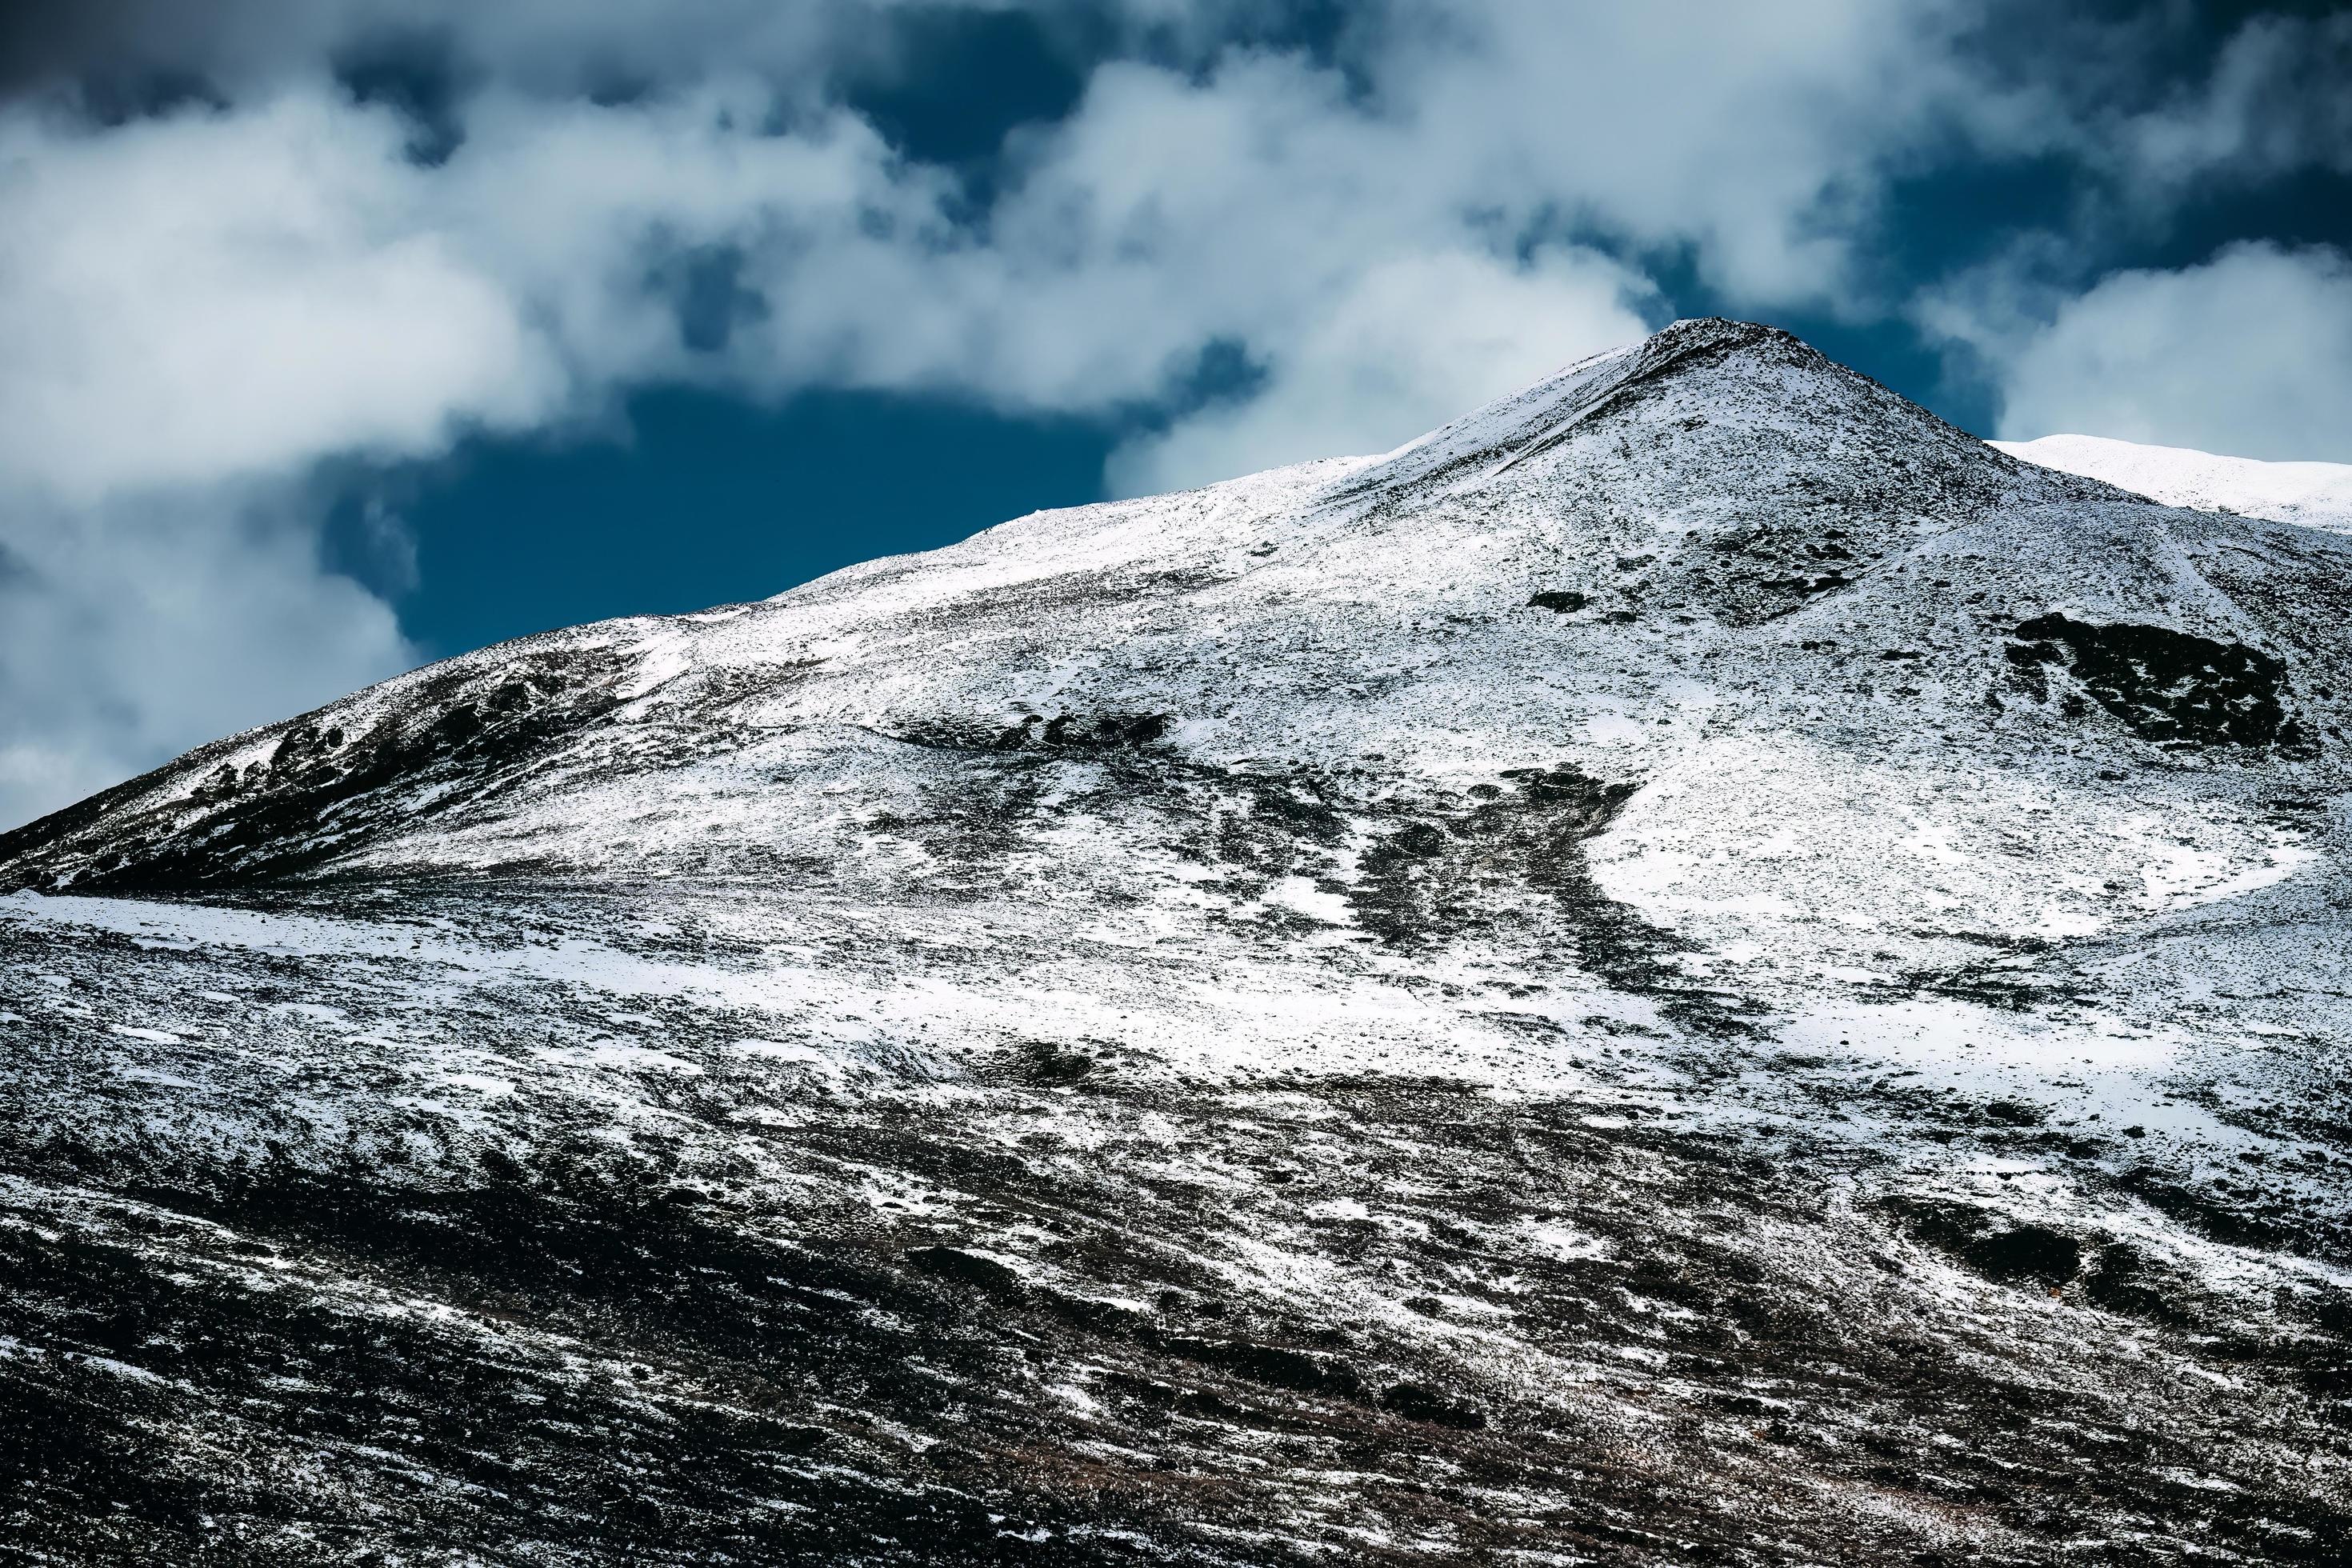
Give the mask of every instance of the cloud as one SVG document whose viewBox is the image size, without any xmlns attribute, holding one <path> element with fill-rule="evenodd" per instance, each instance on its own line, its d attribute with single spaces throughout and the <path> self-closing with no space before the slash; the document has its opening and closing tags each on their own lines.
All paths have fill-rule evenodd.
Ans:
<svg viewBox="0 0 2352 1568">
<path fill-rule="evenodd" d="M 1865 0 L 1814 0 L 1768 6 L 1725 6 L 1695 0 L 1563 9 L 1529 0 L 1471 8 L 1409 7 L 1416 25 L 1391 29 L 1370 68 L 1387 100 L 1413 128 L 1406 177 L 1507 214 L 1549 213 L 1647 250 L 1681 251 L 1713 285 L 1738 301 L 1836 305 L 1852 294 L 1851 265 L 1888 173 L 1978 106 L 1979 89 L 1953 55 L 1954 38 L 1978 7 L 1935 1 L 1895 7 Z"/>
<path fill-rule="evenodd" d="M 2017 440 L 2054 433 L 2084 433 L 2258 458 L 2352 460 L 2352 261 L 2336 250 L 2244 244 L 2225 248 L 2206 264 L 2177 270 L 2122 270 L 2058 304 L 2045 325 L 2010 328 L 1985 340 L 2002 402 L 2000 434 Z"/>
<path fill-rule="evenodd" d="M 294 712 L 406 668 L 415 661 L 389 608 L 349 581 L 320 571 L 310 520 L 283 491 L 229 486 L 63 508 L 13 493 L 0 496 L 0 825 L 21 821 L 137 772 L 193 744 Z"/>
<path fill-rule="evenodd" d="M 513 427 L 539 420 L 560 395 L 561 376 L 499 280 L 483 275 L 424 211 L 426 176 L 401 157 L 402 128 L 386 114 L 305 95 L 235 114 L 193 111 L 98 132 L 16 111 L 0 122 L 0 195 L 8 211 L 0 247 L 0 468 L 13 483 L 89 502 L 115 491 L 281 472 L 337 450 L 400 455 L 437 450 L 460 423 Z"/>
<path fill-rule="evenodd" d="M 2177 91 L 2152 110 L 2126 118 L 2114 142 L 2141 179 L 2159 188 L 2218 176 L 2276 175 L 2313 168 L 2352 173 L 2352 13 L 2319 17 L 2261 15 L 2251 18 L 2225 41 L 2204 80 Z"/>
<path fill-rule="evenodd" d="M 0 344 L 19 355 L 0 396 L 15 435 L 0 456 L 74 493 L 288 468 L 337 451 L 425 452 L 472 425 L 511 429 L 576 416 L 632 382 L 687 378 L 776 394 L 815 384 L 953 392 L 1007 408 L 1103 414 L 1167 395 L 1211 342 L 1237 342 L 1268 363 L 1302 363 L 1302 328 L 1378 276 L 1397 309 L 1460 314 L 1459 301 L 1396 298 L 1429 258 L 1484 256 L 1498 279 L 1546 276 L 1528 257 L 1608 239 L 1679 252 L 1749 300 L 1839 299 L 1873 163 L 1927 123 L 1940 31 L 1916 19 L 1948 9 L 1811 0 L 1762 19 L 1682 1 L 1563 24 L 1556 7 L 1504 2 L 1468 16 L 1402 0 L 1341 40 L 1339 59 L 1240 47 L 1184 69 L 1107 61 L 1070 119 L 1016 139 L 993 207 L 970 215 L 952 177 L 898 158 L 862 120 L 808 99 L 818 59 L 888 5 L 818 5 L 789 26 L 727 0 L 684 7 L 395 7 L 349 1 L 314 9 L 245 1 L 197 31 L 133 3 L 109 9 L 141 51 L 176 49 L 227 79 L 272 81 L 230 104 L 98 129 L 17 110 L 0 129 L 14 213 L 0 250 Z M 456 112 L 462 138 L 433 166 L 410 157 L 410 126 L 299 69 L 399 19 L 452 34 L 451 51 L 496 68 Z M 611 101 L 546 89 L 620 58 L 679 86 Z M 681 331 L 681 294 L 717 268 L 740 310 Z M 1589 345 L 1582 329 L 1527 354 L 1559 361 Z M 1381 438 L 1385 415 L 1369 411 L 1351 445 Z M 1139 5 L 1135 25 L 1165 30 L 1168 17 Z"/>
<path fill-rule="evenodd" d="M 200 7 L 176 0 L 77 0 L 66 5 L 26 5 L 0 10 L 0 88 L 95 89 L 110 99 L 125 90 L 194 87 L 237 101 L 317 81 L 323 68 L 389 58 L 487 78 L 557 97 L 699 80 L 718 63 L 781 83 L 807 84 L 844 63 L 889 47 L 893 19 L 923 7 L 887 0 L 508 0 L 491 6 L 467 0 L 209 0 Z"/>
<path fill-rule="evenodd" d="M 1569 359 L 1643 336 L 1647 325 L 1635 308 L 1653 294 L 1644 279 L 1592 252 L 1552 252 L 1519 267 L 1477 253 L 1455 251 L 1390 260 L 1352 279 L 1346 289 L 1300 318 L 1269 348 L 1265 386 L 1245 401 L 1217 405 L 1113 454 L 1111 488 L 1123 494 L 1149 494 L 1327 455 L 1388 449 L 1550 373 Z"/>
</svg>

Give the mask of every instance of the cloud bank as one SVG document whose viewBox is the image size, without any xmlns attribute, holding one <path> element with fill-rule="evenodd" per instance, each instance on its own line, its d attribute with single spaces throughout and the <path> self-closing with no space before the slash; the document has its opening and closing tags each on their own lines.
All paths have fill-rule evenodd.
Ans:
<svg viewBox="0 0 2352 1568">
<path fill-rule="evenodd" d="M 2059 307 L 2052 321 L 2006 350 L 2001 435 L 2014 439 L 2064 431 L 2265 459 L 2352 461 L 2352 261 L 2337 251 L 2245 244 L 2227 247 L 2208 263 L 2174 271 L 2130 270 L 2112 274 Z"/>
<path fill-rule="evenodd" d="M 433 457 L 466 435 L 584 426 L 643 385 L 697 384 L 772 400 L 811 386 L 948 395 L 1013 414 L 1078 415 L 1129 432 L 1108 478 L 1123 489 L 1167 489 L 1312 456 L 1381 449 L 1588 352 L 1634 337 L 1692 304 L 1860 321 L 1910 320 L 1966 352 L 2004 400 L 2003 433 L 2080 427 L 2285 457 L 2345 427 L 2345 267 L 2330 251 L 2244 246 L 2174 270 L 2105 272 L 2093 227 L 2150 232 L 2184 189 L 2352 163 L 2352 134 L 2327 66 L 2352 47 L 2341 24 L 2257 17 L 2202 70 L 2119 98 L 2005 58 L 1993 0 L 1811 0 L 1785 6 L 1372 4 L 1334 26 L 1285 5 L 974 5 L 995 22 L 1014 11 L 1080 83 L 1067 112 L 1013 128 L 982 164 L 926 159 L 859 109 L 858 85 L 911 70 L 908 38 L 958 8 L 871 3 L 555 5 L 112 2 L 30 12 L 0 27 L 0 823 L 19 820 L 217 732 L 323 700 L 414 660 L 383 604 L 320 564 L 317 536 L 333 463 Z M 1954 162 L 2055 158 L 2080 171 L 2098 211 L 1964 277 L 1919 280 L 1885 266 L 1893 193 Z"/>
</svg>

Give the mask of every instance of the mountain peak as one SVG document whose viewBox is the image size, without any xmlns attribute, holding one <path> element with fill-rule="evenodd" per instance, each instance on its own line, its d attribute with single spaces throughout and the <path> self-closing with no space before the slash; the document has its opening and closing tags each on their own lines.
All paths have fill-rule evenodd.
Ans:
<svg viewBox="0 0 2352 1568">
<path fill-rule="evenodd" d="M 1773 326 L 1727 318 L 1679 318 L 1631 347 L 1635 364 L 1625 376 L 1628 381 L 1667 373 L 1677 365 L 1693 363 L 1709 356 L 1748 352 L 1763 353 L 1794 362 L 1812 362 L 1833 368 L 1835 363 L 1790 331 Z"/>
<path fill-rule="evenodd" d="M 1948 462 L 1998 468 L 2001 462 L 1977 441 L 1778 327 L 1719 318 L 1679 320 L 1639 342 L 1590 355 L 1538 383 L 1462 416 L 1356 473 L 1348 489 L 1358 492 L 1441 484 L 1458 491 L 1503 479 L 1595 426 L 1643 405 L 1673 404 L 1690 429 L 1724 423 L 1780 429 L 1782 457 L 1796 458 L 1810 448 L 1835 454 L 1841 426 L 1874 447 L 1926 442 Z M 1708 452 L 1699 458 L 1728 473 L 1720 454 Z"/>
</svg>

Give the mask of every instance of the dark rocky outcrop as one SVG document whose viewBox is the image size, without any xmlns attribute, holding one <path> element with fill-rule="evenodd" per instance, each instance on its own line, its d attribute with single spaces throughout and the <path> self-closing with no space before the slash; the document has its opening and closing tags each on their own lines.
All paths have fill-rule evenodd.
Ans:
<svg viewBox="0 0 2352 1568">
<path fill-rule="evenodd" d="M 2088 695 L 2137 734 L 2164 745 L 2267 745 L 2295 742 L 2300 732 L 2288 709 L 2286 670 L 2283 660 L 2254 648 L 2152 625 L 2091 623 L 2053 612 L 2028 619 L 2015 627 L 2006 657 L 2022 671 L 2062 663 Z"/>
</svg>

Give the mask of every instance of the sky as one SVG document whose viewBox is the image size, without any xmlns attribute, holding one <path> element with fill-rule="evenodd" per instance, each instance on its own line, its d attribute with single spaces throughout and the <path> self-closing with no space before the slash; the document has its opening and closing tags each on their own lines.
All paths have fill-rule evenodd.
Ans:
<svg viewBox="0 0 2352 1568">
<path fill-rule="evenodd" d="M 426 660 L 553 626 L 763 597 L 856 560 L 941 544 L 1029 510 L 1194 485 L 1307 458 L 1383 450 L 1577 358 L 1691 315 L 1770 321 L 1984 437 L 2081 432 L 2267 458 L 2352 459 L 2352 5 L 2088 0 L 19 0 L 0 10 L 0 827 L 26 821 L 218 735 L 298 711 Z"/>
</svg>

